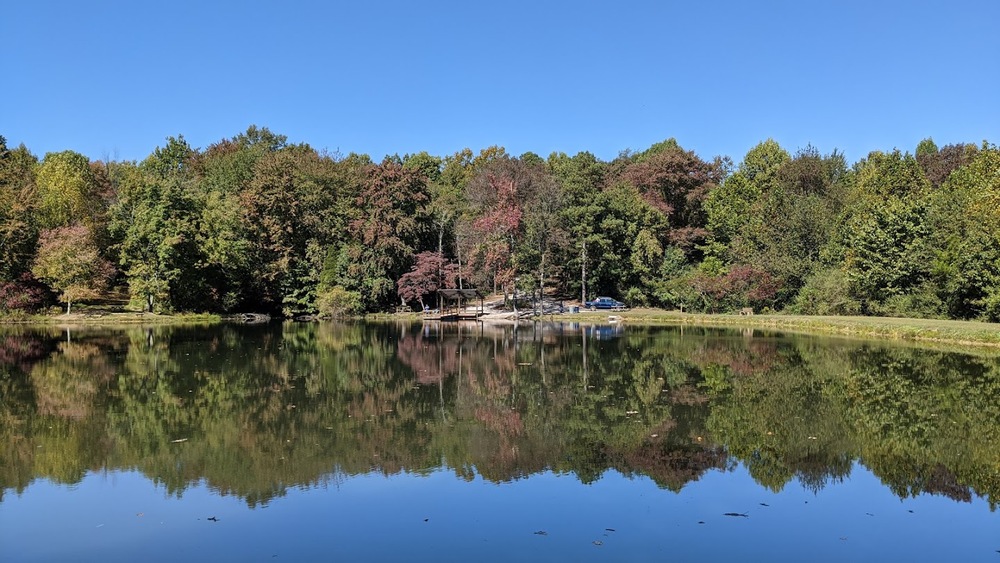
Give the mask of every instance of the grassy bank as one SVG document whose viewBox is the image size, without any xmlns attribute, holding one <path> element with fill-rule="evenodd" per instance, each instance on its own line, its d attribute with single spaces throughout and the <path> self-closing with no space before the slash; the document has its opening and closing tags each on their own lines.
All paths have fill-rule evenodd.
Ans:
<svg viewBox="0 0 1000 563">
<path fill-rule="evenodd" d="M 18 314 L 0 316 L 0 324 L 71 325 L 106 326 L 126 325 L 167 324 L 213 324 L 221 321 L 221 317 L 215 314 L 193 313 L 186 313 L 169 315 L 150 313 L 128 312 L 113 312 L 94 310 L 71 313 L 23 315 Z"/>
<path fill-rule="evenodd" d="M 899 318 L 779 315 L 692 314 L 656 309 L 640 308 L 621 312 L 583 312 L 576 314 L 546 315 L 542 320 L 607 323 L 611 315 L 620 316 L 622 322 L 640 325 L 674 325 L 744 327 L 802 333 L 836 335 L 848 337 L 904 340 L 962 346 L 982 346 L 1000 348 L 1000 324 L 969 321 Z M 214 324 L 224 320 L 219 315 L 187 313 L 171 315 L 101 310 L 96 308 L 67 314 L 12 315 L 0 316 L 0 324 L 77 325 L 101 326 L 161 324 Z M 420 313 L 369 315 L 367 319 L 419 321 L 423 318 Z"/>
<path fill-rule="evenodd" d="M 900 318 L 775 315 L 691 314 L 653 309 L 635 309 L 618 313 L 610 312 L 586 312 L 553 316 L 553 320 L 574 321 L 607 321 L 609 315 L 619 315 L 625 323 L 650 324 L 750 327 L 785 331 L 873 338 L 895 339 L 965 345 L 1000 347 L 1000 324 L 965 321 Z"/>
</svg>

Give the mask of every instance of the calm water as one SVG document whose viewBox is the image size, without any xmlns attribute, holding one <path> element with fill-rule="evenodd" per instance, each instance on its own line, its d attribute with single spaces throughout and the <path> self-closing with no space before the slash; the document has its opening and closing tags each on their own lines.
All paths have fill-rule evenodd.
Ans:
<svg viewBox="0 0 1000 563">
<path fill-rule="evenodd" d="M 995 352 L 972 355 L 900 345 L 709 329 L 558 325 L 503 327 L 372 324 L 277 325 L 113 330 L 13 330 L 0 333 L 0 561 L 219 561 L 576 560 L 1000 561 L 1000 360 Z"/>
</svg>

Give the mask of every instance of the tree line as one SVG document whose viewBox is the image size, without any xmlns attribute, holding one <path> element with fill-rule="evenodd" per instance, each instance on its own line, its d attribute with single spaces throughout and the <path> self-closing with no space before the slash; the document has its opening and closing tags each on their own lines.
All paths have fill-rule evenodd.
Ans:
<svg viewBox="0 0 1000 563">
<path fill-rule="evenodd" d="M 487 292 L 581 298 L 608 295 L 632 304 L 722 313 L 743 307 L 808 314 L 854 314 L 1000 320 L 1000 151 L 990 143 L 938 146 L 928 138 L 913 151 L 873 152 L 852 165 L 837 151 L 824 155 L 810 145 L 792 154 L 771 139 L 756 145 L 736 164 L 728 156 L 706 160 L 670 139 L 605 162 L 590 153 L 512 156 L 499 146 L 440 157 L 424 153 L 390 156 L 377 163 L 364 154 L 329 154 L 257 126 L 200 150 L 173 136 L 141 162 L 90 159 L 73 151 L 48 153 L 41 160 L 23 145 L 10 149 L 0 136 L 0 310 L 37 310 L 57 299 L 67 306 L 115 291 L 127 292 L 133 307 L 151 311 L 266 312 L 283 316 L 356 314 L 422 305 L 441 287 L 476 287 Z"/>
</svg>

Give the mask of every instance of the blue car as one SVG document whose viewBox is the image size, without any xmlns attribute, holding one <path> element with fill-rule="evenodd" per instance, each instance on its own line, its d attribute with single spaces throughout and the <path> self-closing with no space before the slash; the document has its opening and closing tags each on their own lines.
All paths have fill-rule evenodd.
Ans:
<svg viewBox="0 0 1000 563">
<path fill-rule="evenodd" d="M 609 297 L 599 297 L 592 301 L 588 301 L 584 304 L 586 308 L 592 310 L 602 309 L 621 310 L 625 309 L 627 307 L 624 303 Z"/>
</svg>

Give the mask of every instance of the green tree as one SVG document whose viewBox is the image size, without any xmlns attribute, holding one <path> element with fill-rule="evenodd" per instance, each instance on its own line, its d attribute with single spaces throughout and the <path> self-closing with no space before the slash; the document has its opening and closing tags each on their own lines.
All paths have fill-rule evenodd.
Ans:
<svg viewBox="0 0 1000 563">
<path fill-rule="evenodd" d="M 839 227 L 838 240 L 843 253 L 844 266 L 856 295 L 862 302 L 863 312 L 898 314 L 909 312 L 922 315 L 934 314 L 935 305 L 922 306 L 917 310 L 905 302 L 908 297 L 924 291 L 923 284 L 929 278 L 932 257 L 928 243 L 929 226 L 926 219 L 929 185 L 913 156 L 895 151 L 889 154 L 874 152 L 856 166 L 850 177 L 845 215 Z"/>
<path fill-rule="evenodd" d="M 36 179 L 40 202 L 40 218 L 43 226 L 47 228 L 59 227 L 76 223 L 93 223 L 99 202 L 95 192 L 96 181 L 88 159 L 83 155 L 70 150 L 56 153 L 48 153 L 38 167 Z"/>
<path fill-rule="evenodd" d="M 967 165 L 954 171 L 939 189 L 932 193 L 928 212 L 934 256 L 933 275 L 944 297 L 949 315 L 960 318 L 982 317 L 994 321 L 1000 320 L 1000 201 L 1000 151 L 994 146 L 984 144 Z"/>
<path fill-rule="evenodd" d="M 133 300 L 149 311 L 191 310 L 205 308 L 208 291 L 200 268 L 204 261 L 196 242 L 197 224 L 200 208 L 192 193 L 193 176 L 191 165 L 197 154 L 181 137 L 171 137 L 163 147 L 159 147 L 138 166 L 127 166 L 120 173 L 118 199 L 111 211 L 110 229 L 117 244 L 119 263 L 126 276 Z"/>
<path fill-rule="evenodd" d="M 552 153 L 547 162 L 550 172 L 561 185 L 565 200 L 565 204 L 561 212 L 564 226 L 569 235 L 567 249 L 569 255 L 564 259 L 568 271 L 579 272 L 579 277 L 566 275 L 566 289 L 580 294 L 581 303 L 587 300 L 588 286 L 594 282 L 594 249 L 604 245 L 605 241 L 598 224 L 598 217 L 602 210 L 597 200 L 601 189 L 605 181 L 605 164 L 589 152 L 581 152 L 570 158 L 564 153 Z"/>
<path fill-rule="evenodd" d="M 750 151 L 738 170 L 710 195 L 707 205 L 714 243 L 708 249 L 731 264 L 749 266 L 758 271 L 766 272 L 780 285 L 774 305 L 780 307 L 790 302 L 812 273 L 822 262 L 822 253 L 832 236 L 844 197 L 843 179 L 846 173 L 846 164 L 842 155 L 836 152 L 823 157 L 813 146 L 808 146 L 790 157 L 773 141 L 768 141 Z"/>
<path fill-rule="evenodd" d="M 15 149 L 9 149 L 4 138 L 0 135 L 0 282 L 14 280 L 30 269 L 38 237 L 38 226 L 37 215 L 39 202 L 35 181 L 35 174 L 37 159 L 22 145 Z"/>
<path fill-rule="evenodd" d="M 257 164 L 264 156 L 285 146 L 285 137 L 251 125 L 246 131 L 230 139 L 224 139 L 211 145 L 191 163 L 193 197 L 199 202 L 201 219 L 197 223 L 197 246 L 204 255 L 204 275 L 207 283 L 213 288 L 215 308 L 225 311 L 237 310 L 250 303 L 247 309 L 256 310 L 257 292 L 259 280 L 249 273 L 254 265 L 253 246 L 257 242 L 247 231 L 243 194 L 253 181 Z"/>
<path fill-rule="evenodd" d="M 596 199 L 600 211 L 598 215 L 598 232 L 602 233 L 594 248 L 594 289 L 596 293 L 625 297 L 632 304 L 646 303 L 653 299 L 654 277 L 661 270 L 668 245 L 666 238 L 669 231 L 666 217 L 663 212 L 648 201 L 639 190 L 629 183 L 622 183 L 601 192 Z"/>
<path fill-rule="evenodd" d="M 171 299 L 171 294 L 178 294 L 183 275 L 196 276 L 191 261 L 198 257 L 195 241 L 196 206 L 182 186 L 174 181 L 151 178 L 137 170 L 133 182 L 122 190 L 118 204 L 113 210 L 112 231 L 120 241 L 118 249 L 121 266 L 126 275 L 131 296 L 148 311 L 168 311 L 183 305 Z"/>
<path fill-rule="evenodd" d="M 757 210 L 755 208 L 762 197 L 778 185 L 778 174 L 782 166 L 792 158 L 775 140 L 769 139 L 749 150 L 737 170 L 708 195 L 705 204 L 707 224 L 713 235 L 713 240 L 729 247 L 731 252 L 736 252 L 750 229 L 746 224 Z"/>
</svg>

